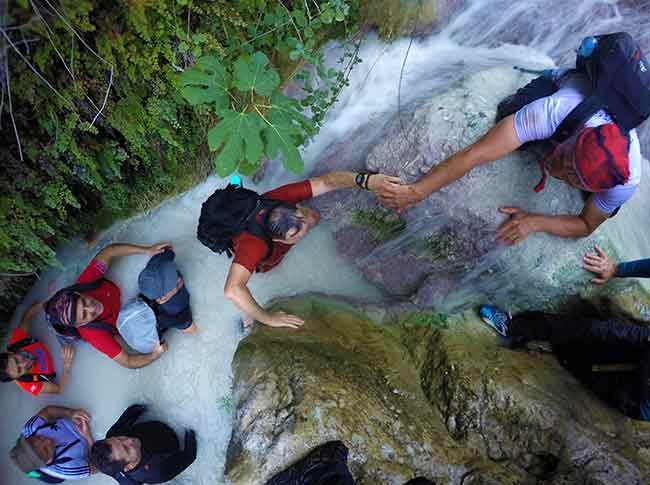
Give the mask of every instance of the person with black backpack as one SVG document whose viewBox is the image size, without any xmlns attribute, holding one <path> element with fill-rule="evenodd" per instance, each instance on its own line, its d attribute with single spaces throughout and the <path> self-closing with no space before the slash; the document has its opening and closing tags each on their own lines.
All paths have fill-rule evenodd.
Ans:
<svg viewBox="0 0 650 485">
<path fill-rule="evenodd" d="M 500 159 L 521 147 L 532 148 L 542 140 L 550 140 L 540 161 L 543 176 L 535 191 L 541 191 L 548 173 L 589 194 L 580 215 L 550 215 L 530 213 L 516 207 L 501 207 L 498 211 L 511 217 L 497 230 L 497 240 L 507 245 L 519 244 L 533 232 L 543 232 L 557 236 L 574 238 L 587 236 L 616 212 L 634 193 L 640 182 L 642 161 L 638 136 L 634 128 L 650 116 L 650 67 L 636 42 L 625 32 L 585 38 L 579 48 L 575 69 L 549 71 L 500 103 L 497 110 L 497 124 L 481 139 L 433 167 L 426 175 L 414 184 L 402 185 L 389 179 L 377 190 L 382 203 L 389 207 L 403 209 L 416 203 L 463 176 L 477 166 Z"/>
<path fill-rule="evenodd" d="M 25 313 L 16 329 L 12 332 L 6 352 L 0 353 L 0 382 L 14 382 L 21 388 L 34 396 L 44 393 L 55 394 L 62 394 L 69 378 L 70 369 L 74 355 L 74 348 L 69 345 L 62 345 L 61 352 L 63 364 L 63 372 L 57 384 L 52 360 L 46 346 L 39 341 L 29 336 L 30 323 L 42 306 L 40 303 L 34 303 Z"/>
<path fill-rule="evenodd" d="M 75 285 L 61 289 L 44 304 L 46 319 L 58 335 L 71 340 L 81 339 L 87 342 L 123 367 L 134 369 L 148 365 L 160 357 L 167 349 L 167 343 L 160 343 L 148 354 L 129 354 L 116 339 L 117 331 L 116 324 L 120 308 L 120 288 L 104 277 L 114 257 L 140 254 L 148 254 L 152 256 L 161 253 L 171 246 L 167 242 L 150 246 L 141 246 L 129 244 L 111 244 L 100 251 L 79 276 Z"/>
<path fill-rule="evenodd" d="M 302 202 L 334 190 L 356 186 L 374 192 L 385 181 L 398 179 L 379 174 L 359 173 L 342 171 L 330 173 L 303 181 L 282 186 L 261 195 L 242 187 L 240 183 L 232 183 L 225 188 L 216 190 L 203 205 L 196 236 L 202 243 L 215 252 L 234 257 L 225 285 L 224 293 L 244 314 L 245 327 L 254 320 L 273 327 L 299 328 L 304 323 L 301 318 L 281 312 L 269 313 L 258 304 L 248 289 L 247 284 L 253 273 L 270 271 L 279 264 L 290 249 L 303 238 L 320 220 L 319 212 L 298 204 Z"/>
</svg>

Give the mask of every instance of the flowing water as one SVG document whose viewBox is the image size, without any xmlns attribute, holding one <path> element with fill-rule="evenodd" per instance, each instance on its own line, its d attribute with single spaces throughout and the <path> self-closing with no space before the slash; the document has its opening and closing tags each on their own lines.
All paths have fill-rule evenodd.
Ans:
<svg viewBox="0 0 650 485">
<path fill-rule="evenodd" d="M 84 343 L 78 345 L 70 383 L 63 398 L 40 397 L 35 399 L 7 384 L 1 387 L 0 450 L 0 482 L 11 484 L 34 483 L 9 466 L 7 452 L 25 420 L 49 402 L 87 409 L 93 416 L 92 428 L 96 437 L 101 437 L 125 407 L 134 402 L 148 403 L 151 416 L 168 422 L 179 430 L 189 426 L 198 432 L 198 462 L 172 482 L 179 484 L 222 484 L 225 453 L 231 429 L 230 363 L 239 339 L 236 308 L 223 297 L 223 285 L 230 262 L 223 256 L 214 255 L 194 239 L 201 202 L 224 181 L 212 178 L 191 191 L 146 214 L 114 224 L 92 248 L 77 240 L 59 249 L 58 256 L 64 268 L 46 271 L 15 315 L 13 324 L 29 303 L 47 297 L 48 289 L 70 284 L 96 251 L 107 243 L 120 241 L 147 244 L 169 240 L 177 251 L 177 261 L 191 293 L 191 304 L 200 333 L 194 337 L 173 333 L 169 336 L 170 350 L 155 364 L 137 371 L 122 369 Z M 364 62 L 353 71 L 350 82 L 317 138 L 303 151 L 309 172 L 323 157 L 340 156 L 343 164 L 357 163 L 384 134 L 387 125 L 399 107 L 406 112 L 466 75 L 497 66 L 522 65 L 535 68 L 566 60 L 584 35 L 624 29 L 634 33 L 648 49 L 650 42 L 650 6 L 647 1 L 618 3 L 611 1 L 524 0 L 517 2 L 494 0 L 470 2 L 442 31 L 412 43 L 407 38 L 388 45 L 369 35 L 359 52 Z M 381 294 L 363 281 L 360 275 L 337 256 L 327 224 L 321 224 L 289 254 L 284 263 L 268 275 L 255 275 L 249 287 L 260 302 L 305 291 L 318 291 L 367 300 L 380 300 Z M 108 276 L 122 287 L 123 302 L 135 295 L 137 275 L 147 261 L 143 255 L 116 260 Z M 56 355 L 58 347 L 40 315 L 33 324 L 33 335 L 44 340 Z M 293 179 L 273 169 L 259 191 Z M 346 150 L 336 143 L 340 138 L 359 132 L 354 145 Z M 107 477 L 95 476 L 86 483 L 114 483 Z M 409 51 L 399 94 L 398 89 L 403 60 Z M 642 253 L 646 245 L 636 241 L 634 252 Z M 338 50 L 333 46 L 331 57 L 336 60 Z M 647 129 L 642 136 L 647 147 Z M 55 355 L 58 370 L 61 360 Z"/>
</svg>

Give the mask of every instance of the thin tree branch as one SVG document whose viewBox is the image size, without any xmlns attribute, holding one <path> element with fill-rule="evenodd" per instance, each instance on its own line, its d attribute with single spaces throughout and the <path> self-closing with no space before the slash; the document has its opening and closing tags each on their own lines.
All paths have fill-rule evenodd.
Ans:
<svg viewBox="0 0 650 485">
<path fill-rule="evenodd" d="M 40 79 L 59 97 L 66 103 L 73 108 L 75 107 L 73 103 L 68 100 L 46 79 L 31 63 L 20 51 L 11 39 L 7 34 L 4 29 L 0 29 L 0 34 L 2 34 L 9 44 L 19 56 L 37 76 Z M 5 55 L 5 63 L 7 58 Z"/>
<path fill-rule="evenodd" d="M 20 160 L 24 162 L 21 145 L 21 141 L 15 120 L 13 110 L 11 93 L 10 82 L 10 78 L 8 60 L 8 55 L 5 48 L 4 50 L 3 48 L 4 56 L 5 80 L 8 99 L 9 112 L 13 127 L 17 143 L 19 156 Z"/>
<path fill-rule="evenodd" d="M 96 114 L 91 123 L 91 126 L 94 126 L 94 124 L 97 119 L 102 113 L 106 105 L 107 101 L 109 95 L 113 80 L 113 76 L 114 70 L 112 65 L 111 64 L 110 71 L 109 84 L 106 93 L 101 107 L 97 113 Z"/>
</svg>

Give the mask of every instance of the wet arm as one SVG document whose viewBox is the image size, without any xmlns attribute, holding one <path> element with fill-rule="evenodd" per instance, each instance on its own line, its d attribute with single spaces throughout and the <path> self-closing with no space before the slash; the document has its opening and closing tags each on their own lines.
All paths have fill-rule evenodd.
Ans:
<svg viewBox="0 0 650 485">
<path fill-rule="evenodd" d="M 42 307 L 42 303 L 39 302 L 32 304 L 22 317 L 19 326 L 19 327 L 29 334 L 29 330 L 31 322 Z"/>
<path fill-rule="evenodd" d="M 517 136 L 514 124 L 514 115 L 510 115 L 499 122 L 492 128 L 478 141 L 458 152 L 432 168 L 423 178 L 410 187 L 417 197 L 422 200 L 432 193 L 437 191 L 462 177 L 472 169 L 482 164 L 500 159 L 518 148 L 521 144 Z"/>
<path fill-rule="evenodd" d="M 52 422 L 63 418 L 72 419 L 74 411 L 73 409 L 68 408 L 60 406 L 50 405 L 40 410 L 37 414 L 41 417 L 47 422 Z"/>
<path fill-rule="evenodd" d="M 530 214 L 531 219 L 532 232 L 543 232 L 560 237 L 575 238 L 586 237 L 595 231 L 609 216 L 597 209 L 590 198 L 584 206 L 582 212 L 578 215 L 561 215 L 553 216 L 538 214 Z"/>
<path fill-rule="evenodd" d="M 224 295 L 230 300 L 245 314 L 260 322 L 264 323 L 270 318 L 270 314 L 263 309 L 256 301 L 247 286 L 248 281 L 252 275 L 248 269 L 241 265 L 236 263 L 232 263 L 224 288 Z"/>
<path fill-rule="evenodd" d="M 129 354 L 123 349 L 113 360 L 123 367 L 131 369 L 138 369 L 147 366 L 159 358 L 162 352 L 156 351 L 146 354 Z"/>
<path fill-rule="evenodd" d="M 650 258 L 638 260 L 618 263 L 614 277 L 637 277 L 646 278 L 650 277 Z"/>
<path fill-rule="evenodd" d="M 113 258 L 118 257 L 140 254 L 148 254 L 152 255 L 157 253 L 159 248 L 169 246 L 165 244 L 149 246 L 145 246 L 130 244 L 115 243 L 107 246 L 98 253 L 95 258 L 96 259 L 102 262 L 107 266 L 109 266 Z"/>
</svg>

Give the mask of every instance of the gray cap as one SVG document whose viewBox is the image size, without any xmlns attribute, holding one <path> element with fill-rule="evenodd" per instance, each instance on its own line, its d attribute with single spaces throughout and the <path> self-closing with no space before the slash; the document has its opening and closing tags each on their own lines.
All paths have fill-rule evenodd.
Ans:
<svg viewBox="0 0 650 485">
<path fill-rule="evenodd" d="M 155 347 L 159 344 L 159 339 L 156 321 L 156 317 L 153 311 L 143 300 L 138 298 L 130 301 L 120 311 L 117 321 L 117 328 L 119 333 L 124 340 L 131 348 L 140 353 L 145 354 L 151 353 Z"/>
<path fill-rule="evenodd" d="M 163 252 L 152 257 L 140 274 L 138 279 L 139 291 L 147 298 L 154 300 L 163 296 L 176 287 L 177 281 L 179 274 L 177 267 L 174 261 L 175 254 L 170 248 Z"/>
<path fill-rule="evenodd" d="M 15 446 L 10 451 L 10 458 L 19 469 L 25 473 L 28 473 L 37 470 L 46 466 L 45 461 L 40 458 L 25 437 L 21 436 L 16 442 Z"/>
</svg>

